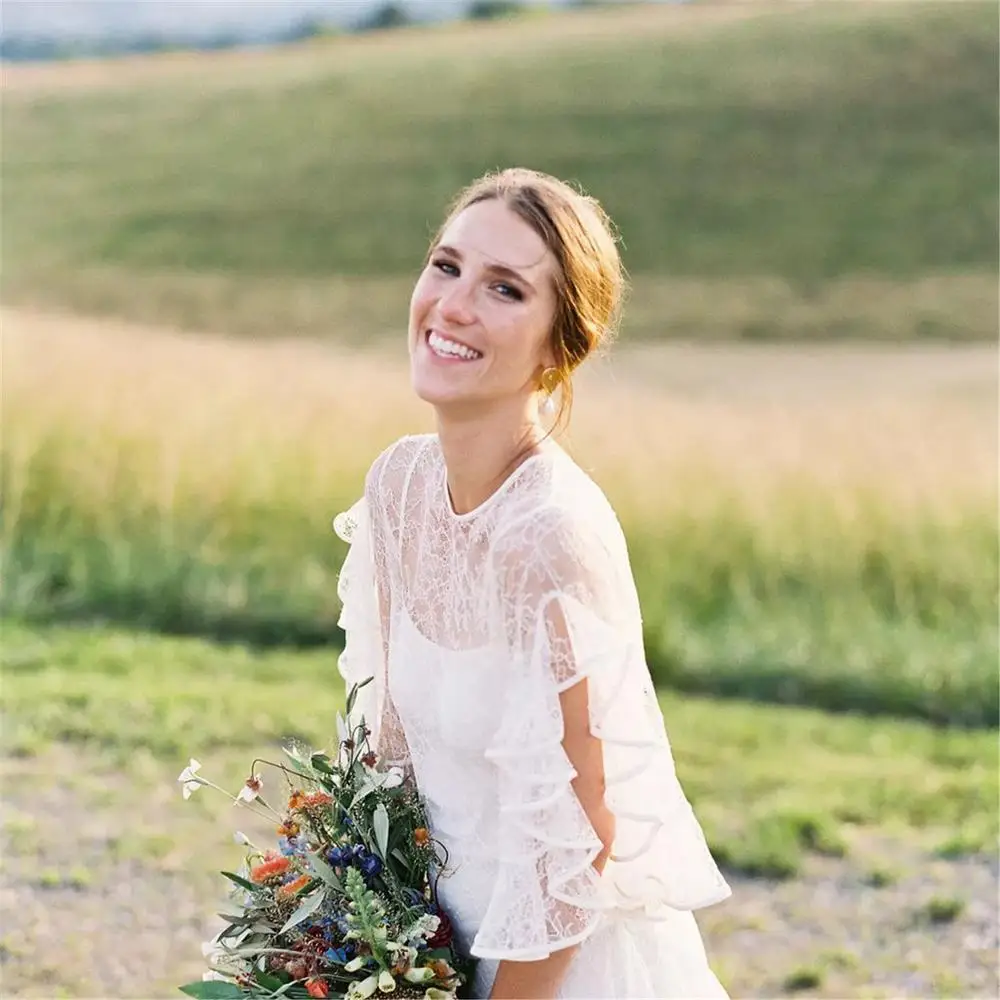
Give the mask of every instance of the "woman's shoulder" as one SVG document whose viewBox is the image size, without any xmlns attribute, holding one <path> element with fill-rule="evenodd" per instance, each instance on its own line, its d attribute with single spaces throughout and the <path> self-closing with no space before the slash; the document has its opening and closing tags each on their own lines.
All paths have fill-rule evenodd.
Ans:
<svg viewBox="0 0 1000 1000">
<path fill-rule="evenodd" d="M 514 555 L 533 560 L 559 554 L 575 554 L 619 551 L 625 540 L 618 518 L 606 494 L 589 472 L 566 453 L 559 450 L 550 461 L 537 462 L 530 475 L 523 480 L 524 489 L 514 491 L 498 524 L 494 546 L 498 556 Z"/>
<path fill-rule="evenodd" d="M 371 499 L 384 496 L 387 491 L 400 488 L 407 475 L 413 467 L 437 442 L 437 436 L 432 433 L 405 435 L 393 442 L 378 455 L 371 465 L 365 478 L 365 494 Z"/>
</svg>

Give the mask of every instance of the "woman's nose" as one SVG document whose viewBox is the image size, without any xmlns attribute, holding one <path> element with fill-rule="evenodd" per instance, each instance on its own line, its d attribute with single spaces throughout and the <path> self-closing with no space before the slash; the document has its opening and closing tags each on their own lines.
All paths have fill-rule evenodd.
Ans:
<svg viewBox="0 0 1000 1000">
<path fill-rule="evenodd" d="M 443 318 L 457 324 L 469 324 L 474 318 L 473 289 L 469 283 L 458 279 L 450 282 L 439 298 L 438 305 L 439 311 Z"/>
</svg>

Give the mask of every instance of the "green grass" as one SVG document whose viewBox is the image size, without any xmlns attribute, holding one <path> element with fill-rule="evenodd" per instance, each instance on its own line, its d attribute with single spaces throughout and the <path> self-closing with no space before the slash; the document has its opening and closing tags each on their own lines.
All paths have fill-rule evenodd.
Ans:
<svg viewBox="0 0 1000 1000">
<path fill-rule="evenodd" d="M 603 200 L 622 231 L 636 290 L 625 328 L 633 336 L 993 338 L 996 312 L 997 122 L 995 11 L 991 4 L 906 2 L 719 9 L 710 4 L 568 15 L 486 26 L 415 30 L 368 39 L 341 38 L 276 53 L 180 62 L 164 59 L 110 73 L 98 87 L 73 65 L 11 78 L 4 101 L 5 298 L 189 326 L 255 334 L 301 332 L 360 340 L 402 326 L 408 286 L 444 205 L 457 188 L 489 167 L 524 163 L 577 180 Z"/>
<path fill-rule="evenodd" d="M 629 378 L 618 395 L 598 388 L 578 417 L 579 459 L 606 489 L 625 529 L 643 610 L 647 655 L 656 682 L 683 691 L 994 727 L 1000 703 L 996 674 L 997 626 L 996 444 L 987 406 L 968 402 L 989 380 L 964 388 L 962 399 L 900 397 L 855 400 L 837 391 L 819 407 L 816 397 L 778 411 L 743 398 L 716 407 L 704 385 L 689 399 L 649 393 Z M 155 335 L 125 336 L 57 324 L 18 331 L 16 322 L 6 341 L 3 503 L 4 613 L 37 622 L 102 620 L 179 634 L 196 634 L 268 645 L 327 646 L 339 643 L 337 575 L 347 547 L 330 531 L 331 518 L 358 498 L 367 464 L 397 434 L 426 426 L 397 363 L 287 344 L 260 346 Z M 863 350 L 853 362 L 859 376 L 874 380 L 878 369 Z M 805 376 L 794 366 L 772 389 L 783 395 Z M 371 406 L 370 386 L 378 386 L 384 404 Z M 881 377 L 895 385 L 892 357 Z"/>
<path fill-rule="evenodd" d="M 921 723 L 831 716 L 811 710 L 720 702 L 665 694 L 661 699 L 681 777 L 716 853 L 730 870 L 784 877 L 795 874 L 810 854 L 843 855 L 856 829 L 874 829 L 897 835 L 938 837 L 957 828 L 978 827 L 996 836 L 997 747 L 993 734 L 939 730 Z M 297 737 L 319 746 L 329 743 L 334 713 L 343 703 L 333 650 L 294 653 L 163 637 L 108 628 L 32 627 L 7 620 L 2 626 L 4 749 L 8 755 L 43 755 L 56 743 L 90 759 L 100 757 L 127 771 L 179 771 L 192 754 L 202 761 L 206 774 L 233 789 L 254 755 L 274 755 L 282 738 Z M 219 808 L 199 800 L 191 809 Z"/>
</svg>

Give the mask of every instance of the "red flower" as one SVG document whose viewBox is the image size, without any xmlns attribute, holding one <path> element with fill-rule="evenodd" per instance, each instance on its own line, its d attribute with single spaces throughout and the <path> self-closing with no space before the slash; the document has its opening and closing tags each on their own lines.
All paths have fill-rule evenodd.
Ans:
<svg viewBox="0 0 1000 1000">
<path fill-rule="evenodd" d="M 303 807 L 308 809 L 330 804 L 333 802 L 332 797 L 325 792 L 320 791 L 311 794 L 305 797 L 303 801 Z"/>
<path fill-rule="evenodd" d="M 450 920 L 444 911 L 439 908 L 436 911 L 440 921 L 438 928 L 434 935 L 427 940 L 427 944 L 430 949 L 434 949 L 447 947 L 452 943 L 453 935 L 453 929 Z"/>
<path fill-rule="evenodd" d="M 293 896 L 300 890 L 311 882 L 311 877 L 307 875 L 301 875 L 291 882 L 281 886 L 277 889 L 277 894 L 287 898 Z"/>
<path fill-rule="evenodd" d="M 285 873 L 290 866 L 290 861 L 285 857 L 278 856 L 270 859 L 252 868 L 250 874 L 251 881 L 256 882 L 265 882 L 274 877 Z"/>
<path fill-rule="evenodd" d="M 361 758 L 362 763 L 371 768 L 374 768 L 377 762 L 377 755 L 373 752 L 369 752 L 364 755 Z"/>
<path fill-rule="evenodd" d="M 329 989 L 325 980 L 321 979 L 308 979 L 305 984 L 307 991 L 311 997 L 318 998 L 324 998 L 328 997 Z"/>
</svg>

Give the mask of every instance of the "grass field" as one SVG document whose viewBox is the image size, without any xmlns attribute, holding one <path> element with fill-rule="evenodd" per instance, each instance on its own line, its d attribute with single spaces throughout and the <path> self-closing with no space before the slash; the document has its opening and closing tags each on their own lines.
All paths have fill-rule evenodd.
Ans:
<svg viewBox="0 0 1000 1000">
<path fill-rule="evenodd" d="M 621 229 L 635 288 L 626 323 L 627 336 L 771 339 L 991 339 L 995 336 L 997 232 L 997 61 L 995 9 L 983 2 L 662 5 L 334 40 L 264 54 L 190 55 L 53 67 L 4 67 L 4 301 L 49 306 L 191 328 L 261 335 L 307 334 L 359 342 L 400 327 L 411 278 L 445 202 L 458 187 L 487 168 L 521 162 L 576 179 L 603 199 Z"/>
<path fill-rule="evenodd" d="M 786 348 L 770 353 L 664 347 L 621 354 L 583 378 L 570 448 L 607 491 L 625 526 L 644 612 L 648 657 L 657 680 L 681 689 L 979 725 L 996 724 L 997 466 L 995 352 L 986 347 L 886 352 L 836 348 L 811 354 Z M 331 517 L 355 500 L 372 457 L 398 434 L 429 427 L 429 415 L 410 393 L 401 352 L 351 353 L 307 343 L 254 344 L 8 312 L 5 316 L 4 610 L 39 621 L 97 618 L 166 631 L 305 645 L 337 641 L 335 579 L 345 549 L 330 532 Z"/>
<path fill-rule="evenodd" d="M 276 759 L 278 740 L 294 736 L 324 747 L 341 697 L 331 651 L 289 652 L 160 637 L 99 626 L 37 628 L 9 621 L 3 623 L 3 871 L 6 899 L 19 915 L 0 935 L 6 989 L 24 997 L 172 996 L 177 984 L 201 975 L 200 949 L 223 891 L 218 869 L 234 867 L 240 856 L 229 835 L 241 828 L 258 843 L 269 843 L 274 831 L 206 791 L 183 804 L 175 778 L 191 754 L 202 760 L 206 776 L 235 789 L 254 756 Z M 995 992 L 996 791 L 998 776 L 995 734 L 942 730 L 917 722 L 838 717 L 811 710 L 723 702 L 666 694 L 661 697 L 681 778 L 735 890 L 733 900 L 699 914 L 714 964 L 734 997 L 807 995 L 823 997 L 988 996 Z M 268 796 L 275 795 L 274 774 L 265 768 Z"/>
</svg>

